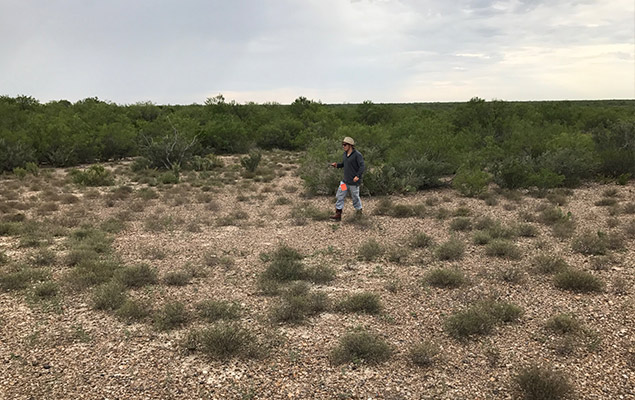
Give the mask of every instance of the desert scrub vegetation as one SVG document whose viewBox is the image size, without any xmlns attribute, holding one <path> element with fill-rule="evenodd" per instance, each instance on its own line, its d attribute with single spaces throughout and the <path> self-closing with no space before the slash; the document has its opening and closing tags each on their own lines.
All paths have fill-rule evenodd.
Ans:
<svg viewBox="0 0 635 400">
<path fill-rule="evenodd" d="M 594 275 L 588 272 L 575 269 L 567 269 L 555 275 L 553 279 L 555 286 L 560 289 L 581 293 L 597 292 L 602 291 L 604 284 L 602 280 Z"/>
<path fill-rule="evenodd" d="M 494 239 L 485 246 L 485 251 L 486 255 L 496 257 L 516 260 L 521 258 L 522 254 L 521 250 L 512 242 L 508 240 L 500 239 Z"/>
<path fill-rule="evenodd" d="M 456 269 L 442 268 L 435 268 L 425 274 L 424 282 L 432 286 L 440 288 L 458 288 L 466 283 L 466 279 L 464 275 L 461 271 Z"/>
<path fill-rule="evenodd" d="M 328 210 L 322 210 L 308 202 L 303 202 L 297 205 L 292 208 L 290 216 L 296 221 L 296 225 L 302 225 L 306 223 L 306 220 L 321 221 L 325 221 L 329 219 L 330 213 Z"/>
<path fill-rule="evenodd" d="M 263 354 L 262 350 L 255 335 L 250 331 L 235 323 L 219 323 L 211 327 L 198 330 L 193 330 L 189 331 L 182 345 L 188 350 L 200 352 L 213 359 L 225 360 L 236 357 L 245 358 L 260 358 Z"/>
<path fill-rule="evenodd" d="M 22 290 L 28 288 L 30 285 L 47 280 L 49 275 L 48 271 L 46 271 L 40 268 L 35 268 L 19 265 L 10 265 L 9 268 L 5 268 L 0 274 L 0 291 L 13 291 Z"/>
<path fill-rule="evenodd" d="M 383 309 L 379 295 L 371 292 L 361 292 L 352 294 L 339 301 L 337 305 L 337 309 L 344 312 L 371 314 L 379 314 Z"/>
<path fill-rule="evenodd" d="M 330 305 L 330 301 L 325 293 L 310 290 L 307 284 L 302 282 L 298 282 L 287 289 L 283 294 L 280 303 L 275 306 L 271 312 L 271 317 L 274 322 L 282 322 L 295 324 L 303 322 L 306 318 L 312 316 L 329 309 Z"/>
<path fill-rule="evenodd" d="M 396 218 L 401 218 L 418 217 L 423 218 L 426 214 L 425 206 L 421 204 L 410 205 L 408 204 L 395 204 L 392 199 L 385 197 L 380 200 L 376 205 L 374 209 L 374 214 L 381 216 L 388 216 Z"/>
<path fill-rule="evenodd" d="M 92 299 L 93 307 L 98 310 L 109 310 L 113 311 L 122 306 L 127 298 L 127 294 L 125 290 L 125 286 L 119 282 L 114 280 L 103 284 L 95 288 Z"/>
<path fill-rule="evenodd" d="M 462 258 L 464 254 L 465 250 L 465 244 L 457 238 L 453 237 L 448 240 L 440 244 L 435 250 L 435 254 L 438 259 L 443 261 L 448 260 L 457 260 Z"/>
<path fill-rule="evenodd" d="M 110 186 L 114 185 L 115 181 L 110 171 L 107 170 L 103 165 L 95 164 L 84 170 L 71 169 L 68 173 L 72 181 L 78 185 L 87 186 Z"/>
<path fill-rule="evenodd" d="M 285 245 L 280 245 L 274 252 L 261 254 L 261 259 L 269 265 L 261 275 L 260 279 L 261 289 L 267 293 L 272 294 L 277 294 L 277 284 L 295 281 L 308 281 L 316 283 L 326 283 L 332 281 L 337 276 L 333 268 L 323 265 L 319 265 L 307 267 L 302 262 L 304 256 L 294 249 Z"/>
<path fill-rule="evenodd" d="M 164 274 L 162 279 L 165 284 L 169 286 L 184 286 L 189 284 L 192 278 L 192 276 L 189 271 L 185 270 L 178 270 L 174 271 L 170 271 Z"/>
<path fill-rule="evenodd" d="M 146 264 L 140 264 L 138 265 L 128 266 L 120 268 L 114 273 L 114 278 L 124 286 L 128 288 L 137 288 L 157 283 L 157 273 L 155 269 Z"/>
<path fill-rule="evenodd" d="M 369 261 L 373 261 L 377 259 L 382 256 L 385 250 L 383 246 L 376 240 L 371 238 L 363 242 L 359 247 L 357 252 L 359 260 Z"/>
<path fill-rule="evenodd" d="M 330 355 L 332 361 L 335 365 L 347 363 L 360 363 L 375 364 L 380 363 L 389 359 L 392 353 L 391 347 L 378 335 L 362 330 L 358 330 L 346 334 L 340 338 L 337 346 L 332 350 Z"/>
<path fill-rule="evenodd" d="M 169 331 L 180 327 L 186 324 L 191 319 L 190 314 L 183 303 L 178 301 L 171 301 L 164 304 L 162 308 L 154 313 L 153 318 L 155 327 L 160 331 Z"/>
<path fill-rule="evenodd" d="M 466 217 L 456 217 L 450 222 L 450 226 L 449 227 L 451 231 L 467 231 L 472 230 L 472 222 L 470 218 Z"/>
<path fill-rule="evenodd" d="M 119 308 L 115 311 L 115 315 L 121 320 L 128 323 L 145 321 L 151 314 L 150 306 L 145 302 L 129 298 L 126 298 Z"/>
<path fill-rule="evenodd" d="M 519 306 L 507 302 L 487 301 L 481 301 L 463 311 L 456 312 L 445 320 L 445 330 L 452 336 L 458 339 L 465 339 L 475 335 L 482 335 L 490 333 L 495 326 L 504 323 L 508 323 L 516 321 L 522 315 L 523 311 Z"/>
<path fill-rule="evenodd" d="M 426 233 L 417 231 L 411 233 L 408 239 L 408 242 L 412 248 L 426 248 L 432 246 L 434 243 L 434 239 Z"/>
<path fill-rule="evenodd" d="M 239 318 L 241 313 L 241 306 L 237 303 L 218 300 L 205 300 L 196 304 L 195 307 L 199 317 L 209 322 L 215 322 L 219 320 L 234 320 Z"/>
<path fill-rule="evenodd" d="M 436 362 L 439 357 L 440 351 L 440 347 L 436 344 L 430 341 L 423 341 L 412 346 L 409 350 L 408 356 L 411 362 L 416 365 L 420 367 L 428 367 L 432 365 Z"/>
<path fill-rule="evenodd" d="M 64 275 L 63 280 L 65 286 L 72 291 L 80 291 L 89 287 L 109 282 L 114 276 L 116 271 L 123 267 L 119 262 L 112 260 L 104 260 L 88 258 L 79 262 L 69 271 Z"/>
<path fill-rule="evenodd" d="M 534 271 L 541 274 L 552 274 L 561 272 L 569 268 L 568 263 L 561 257 L 557 255 L 547 253 L 543 253 L 534 257 L 532 261 L 532 266 Z"/>
<path fill-rule="evenodd" d="M 568 379 L 563 373 L 555 371 L 550 367 L 536 365 L 532 365 L 522 369 L 513 379 L 519 398 L 526 400 L 559 400 L 569 398 L 573 393 L 573 388 Z"/>
</svg>

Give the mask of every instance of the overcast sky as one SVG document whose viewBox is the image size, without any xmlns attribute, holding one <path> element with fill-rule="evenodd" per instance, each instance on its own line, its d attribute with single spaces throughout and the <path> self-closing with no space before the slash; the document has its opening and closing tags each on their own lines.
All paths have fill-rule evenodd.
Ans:
<svg viewBox="0 0 635 400">
<path fill-rule="evenodd" d="M 147 100 L 159 104 L 203 104 L 207 98 L 222 93 L 228 101 L 289 103 L 301 96 L 325 103 L 464 101 L 476 96 L 488 100 L 635 99 L 635 0 L 177 0 L 0 0 L 0 95 L 30 95 L 44 102 L 60 99 L 76 101 L 90 96 L 124 105 Z"/>
</svg>

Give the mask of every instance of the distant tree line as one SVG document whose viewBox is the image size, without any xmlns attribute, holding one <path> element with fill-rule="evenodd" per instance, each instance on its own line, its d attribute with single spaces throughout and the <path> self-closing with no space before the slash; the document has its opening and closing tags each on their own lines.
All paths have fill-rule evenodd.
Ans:
<svg viewBox="0 0 635 400">
<path fill-rule="evenodd" d="M 459 188 L 469 194 L 475 194 L 491 180 L 505 188 L 571 186 L 599 176 L 626 180 L 635 175 L 635 100 L 522 102 L 488 101 L 478 98 L 462 103 L 378 104 L 368 101 L 358 104 L 327 105 L 300 97 L 289 105 L 227 102 L 221 94 L 200 104 L 184 105 L 157 105 L 147 102 L 123 106 L 91 97 L 74 103 L 64 100 L 43 104 L 29 96 L 0 96 L 0 170 L 7 171 L 32 163 L 62 167 L 140 156 L 146 157 L 150 168 L 187 168 L 190 163 L 208 154 L 245 153 L 254 148 L 306 151 L 302 172 L 308 189 L 315 193 L 331 193 L 337 174 L 323 166 L 342 156 L 339 142 L 344 135 L 354 137 L 370 168 L 365 177 L 365 191 L 378 194 L 413 191 L 438 185 L 440 176 L 454 174 Z"/>
</svg>

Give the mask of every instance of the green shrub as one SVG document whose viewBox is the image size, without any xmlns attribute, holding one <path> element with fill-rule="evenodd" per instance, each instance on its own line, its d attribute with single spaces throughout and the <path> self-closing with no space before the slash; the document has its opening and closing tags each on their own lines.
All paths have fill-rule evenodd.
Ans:
<svg viewBox="0 0 635 400">
<path fill-rule="evenodd" d="M 607 253 L 608 249 L 608 242 L 606 234 L 599 232 L 594 233 L 594 232 L 587 231 L 576 237 L 571 244 L 574 251 L 587 255 L 602 255 Z"/>
<path fill-rule="evenodd" d="M 417 248 L 426 248 L 432 245 L 434 241 L 432 237 L 422 232 L 414 232 L 410 237 L 409 242 L 412 247 Z"/>
<path fill-rule="evenodd" d="M 453 187 L 463 195 L 469 197 L 475 197 L 483 193 L 487 190 L 487 186 L 491 179 L 491 176 L 487 173 L 481 170 L 473 169 L 460 169 L 453 179 L 452 182 Z"/>
<path fill-rule="evenodd" d="M 518 225 L 517 232 L 519 236 L 524 237 L 534 237 L 538 236 L 539 232 L 537 227 L 531 224 L 526 223 L 522 223 Z"/>
<path fill-rule="evenodd" d="M 116 310 L 123 305 L 127 297 L 124 285 L 116 281 L 111 281 L 96 288 L 93 294 L 93 307 L 98 310 Z"/>
<path fill-rule="evenodd" d="M 329 299 L 325 293 L 317 292 L 310 292 L 307 288 L 298 290 L 290 289 L 283 297 L 281 301 L 272 311 L 272 319 L 276 322 L 300 323 L 307 317 L 315 315 L 329 308 Z"/>
<path fill-rule="evenodd" d="M 331 359 L 334 364 L 340 364 L 352 362 L 356 363 L 365 362 L 371 364 L 376 364 L 387 360 L 391 355 L 392 351 L 389 345 L 383 339 L 376 335 L 363 331 L 358 331 L 349 333 L 340 338 L 338 346 L 331 352 Z"/>
<path fill-rule="evenodd" d="M 305 273 L 306 275 L 305 279 L 310 281 L 314 283 L 321 284 L 327 283 L 333 281 L 336 277 L 336 270 L 331 267 L 320 265 L 306 268 Z"/>
<path fill-rule="evenodd" d="M 110 186 L 114 185 L 114 178 L 110 172 L 101 165 L 95 164 L 82 171 L 74 169 L 69 171 L 73 182 L 79 185 L 96 187 L 97 186 Z"/>
<path fill-rule="evenodd" d="M 436 250 L 436 255 L 439 260 L 457 260 L 463 257 L 465 249 L 465 244 L 456 238 L 452 238 L 438 246 Z"/>
<path fill-rule="evenodd" d="M 454 219 L 453 219 L 450 224 L 450 230 L 455 231 L 467 231 L 472 229 L 472 223 L 470 219 L 466 217 L 458 217 Z"/>
<path fill-rule="evenodd" d="M 513 243 L 507 240 L 499 239 L 495 239 L 488 243 L 485 248 L 485 251 L 488 256 L 493 256 L 501 258 L 513 259 L 517 259 L 521 258 L 521 252 L 519 248 Z"/>
<path fill-rule="evenodd" d="M 41 299 L 50 298 L 55 297 L 59 292 L 59 286 L 56 282 L 52 281 L 46 281 L 40 283 L 35 286 L 34 291 L 35 296 Z"/>
<path fill-rule="evenodd" d="M 249 172 L 255 172 L 262 158 L 262 154 L 258 151 L 251 151 L 248 156 L 242 157 L 240 160 L 241 165 Z"/>
<path fill-rule="evenodd" d="M 457 312 L 446 319 L 445 328 L 451 336 L 461 339 L 476 335 L 488 334 L 496 324 L 512 322 L 519 318 L 522 313 L 522 309 L 510 303 L 489 301 L 482 301 L 464 311 Z"/>
<path fill-rule="evenodd" d="M 443 288 L 455 288 L 459 287 L 465 283 L 466 281 L 464 274 L 459 270 L 443 268 L 437 268 L 426 273 L 424 280 L 429 284 L 436 287 Z"/>
<path fill-rule="evenodd" d="M 561 334 L 568 334 L 577 332 L 580 330 L 581 326 L 580 322 L 573 316 L 569 314 L 558 314 L 551 318 L 546 322 L 546 328 L 556 333 Z"/>
<path fill-rule="evenodd" d="M 561 289 L 584 293 L 591 292 L 597 292 L 602 290 L 604 285 L 599 278 L 587 272 L 573 269 L 569 269 L 559 273 L 554 278 L 554 282 L 555 286 Z"/>
<path fill-rule="evenodd" d="M 198 350 L 210 357 L 215 359 L 224 360 L 235 357 L 240 357 L 253 358 L 258 356 L 259 352 L 257 348 L 258 345 L 255 336 L 249 331 L 235 324 L 230 324 L 222 323 L 206 329 L 189 332 L 185 341 L 185 346 L 190 350 Z"/>
<path fill-rule="evenodd" d="M 186 309 L 184 304 L 180 302 L 167 302 L 161 310 L 156 313 L 154 317 L 154 322 L 157 329 L 161 331 L 166 331 L 178 328 L 188 322 L 189 318 L 189 314 Z"/>
<path fill-rule="evenodd" d="M 44 280 L 47 276 L 46 272 L 39 269 L 35 269 L 26 267 L 23 267 L 17 270 L 4 273 L 0 273 L 0 291 L 9 291 L 26 289 L 30 284 Z"/>
<path fill-rule="evenodd" d="M 110 281 L 113 277 L 115 273 L 122 266 L 118 263 L 110 260 L 88 259 L 80 262 L 66 275 L 64 279 L 69 288 L 73 290 L 81 290 L 88 287 L 104 283 Z"/>
<path fill-rule="evenodd" d="M 409 351 L 409 357 L 412 362 L 416 365 L 422 367 L 427 367 L 433 364 L 437 357 L 440 352 L 439 346 L 433 343 L 428 341 L 424 341 L 411 347 Z"/>
<path fill-rule="evenodd" d="M 515 376 L 514 381 L 518 388 L 520 393 L 520 397 L 525 400 L 558 400 L 567 398 L 573 393 L 573 388 L 566 377 L 561 373 L 555 371 L 548 367 L 533 365 L 523 369 Z"/>
<path fill-rule="evenodd" d="M 348 312 L 372 314 L 380 314 L 382 307 L 379 295 L 368 292 L 362 292 L 350 295 L 339 302 L 338 309 Z"/>
<path fill-rule="evenodd" d="M 492 238 L 489 232 L 480 230 L 481 231 L 478 231 L 474 232 L 473 237 L 472 239 L 474 244 L 479 245 L 485 245 L 491 242 Z"/>
<path fill-rule="evenodd" d="M 156 283 L 157 281 L 157 271 L 146 264 L 142 264 L 133 266 L 124 267 L 117 270 L 114 275 L 117 280 L 126 287 L 131 288 L 136 288 Z"/>
<path fill-rule="evenodd" d="M 214 322 L 220 320 L 231 320 L 236 319 L 240 316 L 241 308 L 239 304 L 224 301 L 206 300 L 196 304 L 196 309 L 200 317 L 210 322 Z"/>
<path fill-rule="evenodd" d="M 384 249 L 382 245 L 377 242 L 376 240 L 371 238 L 367 240 L 361 244 L 358 250 L 358 258 L 365 261 L 371 261 L 375 260 L 379 257 L 384 253 Z"/>
<path fill-rule="evenodd" d="M 116 316 L 122 320 L 128 322 L 135 322 L 142 321 L 150 315 L 150 311 L 147 305 L 141 302 L 127 298 L 123 303 L 115 312 Z"/>
<path fill-rule="evenodd" d="M 180 270 L 178 271 L 169 271 L 163 276 L 163 280 L 166 285 L 173 286 L 183 286 L 188 285 L 192 277 L 189 271 Z"/>
</svg>

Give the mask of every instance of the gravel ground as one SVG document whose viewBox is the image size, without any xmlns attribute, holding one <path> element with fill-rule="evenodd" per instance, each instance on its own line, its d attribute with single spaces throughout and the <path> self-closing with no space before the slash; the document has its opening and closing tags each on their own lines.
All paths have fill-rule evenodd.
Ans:
<svg viewBox="0 0 635 400">
<path fill-rule="evenodd" d="M 85 189 L 65 182 L 66 170 L 51 171 L 48 177 L 16 179 L 11 176 L 0 177 L 0 216 L 4 221 L 19 211 L 30 219 L 56 221 L 62 226 L 76 227 L 85 222 L 96 226 L 112 217 L 125 223 L 125 228 L 114 236 L 113 251 L 127 266 L 146 262 L 158 271 L 159 278 L 170 271 L 193 267 L 203 272 L 184 286 L 168 286 L 162 283 L 131 290 L 129 296 L 149 301 L 155 309 L 168 301 L 182 301 L 192 313 L 196 303 L 208 299 L 233 301 L 241 305 L 240 325 L 253 332 L 266 353 L 259 358 L 214 359 L 202 353 L 187 351 L 182 342 L 190 330 L 209 325 L 197 319 L 181 328 L 165 332 L 157 330 L 150 322 L 124 323 L 111 312 L 94 310 L 91 303 L 92 289 L 75 293 L 64 290 L 51 301 L 35 300 L 31 289 L 0 293 L 0 399 L 426 399 L 514 399 L 513 377 L 530 364 L 548 365 L 568 376 L 578 399 L 635 399 L 635 318 L 633 296 L 635 280 L 635 241 L 629 228 L 635 225 L 631 206 L 635 200 L 635 182 L 625 186 L 589 184 L 565 193 L 564 213 L 570 212 L 577 226 L 572 237 L 555 238 L 551 227 L 539 221 L 540 208 L 550 200 L 521 192 L 493 194 L 492 200 L 462 197 L 449 187 L 391 199 L 394 204 L 423 206 L 424 215 L 402 218 L 375 214 L 384 198 L 364 197 L 364 218 L 355 220 L 348 198 L 342 223 L 292 217 L 293 208 L 306 203 L 328 213 L 335 200 L 329 197 L 304 198 L 294 154 L 275 152 L 266 155 L 276 166 L 277 173 L 270 183 L 241 179 L 236 157 L 225 157 L 224 171 L 235 172 L 237 182 L 219 186 L 199 185 L 189 178 L 177 186 L 161 185 L 155 188 L 159 198 L 144 200 L 137 197 L 141 184 L 129 182 L 127 163 L 113 164 L 119 182 L 131 185 L 134 193 L 122 198 L 111 197 L 113 188 Z M 345 313 L 329 310 L 295 325 L 271 322 L 270 313 L 280 297 L 264 295 L 257 281 L 267 266 L 261 255 L 285 245 L 303 253 L 305 266 L 327 266 L 336 269 L 335 281 L 310 286 L 335 301 L 355 292 L 367 291 L 379 294 L 384 311 L 377 315 Z M 524 312 L 516 323 L 500 325 L 487 335 L 457 341 L 443 327 L 448 316 L 482 299 L 496 299 L 520 305 Z M 473 231 L 451 231 L 450 226 L 455 214 L 467 214 L 473 224 L 486 215 L 509 226 L 525 221 L 536 229 L 536 236 L 514 239 L 522 257 L 515 259 L 492 257 L 472 241 Z M 358 327 L 381 336 L 393 349 L 391 358 L 379 364 L 359 362 L 334 366 L 330 354 L 342 336 Z M 578 293 L 556 289 L 551 276 L 534 273 L 533 260 L 538 254 L 558 254 L 573 268 L 590 272 L 606 284 L 601 292 Z M 606 259 L 574 252 L 571 245 L 576 236 L 586 231 L 623 235 L 623 245 Z M 407 243 L 412 232 L 426 232 L 438 245 L 453 236 L 466 243 L 465 255 L 457 261 L 439 261 L 434 248 L 412 249 Z M 426 273 L 436 267 L 453 267 L 463 272 L 470 283 L 456 289 L 434 288 L 422 282 Z M 546 320 L 559 313 L 575 314 L 586 330 L 573 341 L 545 329 Z M 20 246 L 20 237 L 0 236 L 0 250 L 10 261 L 1 268 L 28 261 L 34 250 Z M 430 367 L 418 367 L 409 358 L 409 348 L 425 339 L 439 345 L 440 353 Z M 69 250 L 64 237 L 58 237 L 47 246 L 58 255 L 50 270 L 55 281 L 63 282 L 70 268 L 61 261 Z M 373 238 L 387 249 L 386 255 L 369 262 L 359 259 L 360 246 Z M 247 219 L 232 218 L 229 226 L 220 221 L 238 211 L 246 213 Z M 617 207 L 595 205 L 609 197 L 617 200 Z M 512 270 L 518 279 L 504 280 L 501 273 Z M 78 202 L 62 201 L 66 193 L 73 193 Z M 388 255 L 398 250 L 403 253 L 400 261 Z M 214 265 L 209 261 L 213 255 L 222 261 Z M 43 210 L 42 202 L 58 204 Z"/>
</svg>

